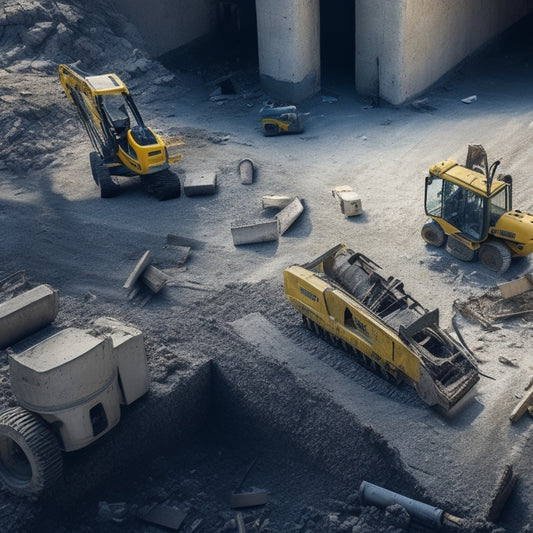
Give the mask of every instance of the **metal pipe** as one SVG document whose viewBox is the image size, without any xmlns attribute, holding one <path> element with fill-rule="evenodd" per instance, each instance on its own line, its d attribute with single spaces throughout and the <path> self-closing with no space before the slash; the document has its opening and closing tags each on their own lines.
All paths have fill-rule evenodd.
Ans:
<svg viewBox="0 0 533 533">
<path fill-rule="evenodd" d="M 444 511 L 435 507 L 426 504 L 406 497 L 393 492 L 365 481 L 363 481 L 359 489 L 361 502 L 363 505 L 367 504 L 371 504 L 381 508 L 384 508 L 391 505 L 398 504 L 405 508 L 409 515 L 420 522 L 428 526 L 436 529 L 440 529 L 443 523 L 444 516 Z"/>
</svg>

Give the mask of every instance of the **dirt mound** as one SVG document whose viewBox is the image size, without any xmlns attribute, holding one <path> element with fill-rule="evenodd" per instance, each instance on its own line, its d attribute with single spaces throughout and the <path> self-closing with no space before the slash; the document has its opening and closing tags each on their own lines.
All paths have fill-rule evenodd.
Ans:
<svg viewBox="0 0 533 533">
<path fill-rule="evenodd" d="M 75 115 L 74 106 L 66 105 L 65 95 L 57 77 L 57 66 L 62 63 L 76 63 L 78 67 L 90 73 L 102 73 L 102 69 L 118 73 L 126 83 L 149 72 L 152 84 L 170 84 L 174 76 L 157 62 L 151 60 L 143 50 L 143 42 L 133 26 L 104 2 L 83 3 L 74 1 L 69 3 L 7 0 L 0 9 L 0 84 L 3 88 L 0 97 L 0 129 L 3 133 L 0 143 L 0 167 L 16 172 L 45 168 L 54 161 L 56 152 L 71 139 L 82 133 Z"/>
</svg>

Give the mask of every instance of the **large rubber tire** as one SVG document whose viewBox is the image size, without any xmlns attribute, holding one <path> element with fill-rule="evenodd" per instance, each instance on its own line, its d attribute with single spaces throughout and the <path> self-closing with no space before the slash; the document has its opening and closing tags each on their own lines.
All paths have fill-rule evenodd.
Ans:
<svg viewBox="0 0 533 533">
<path fill-rule="evenodd" d="M 447 252 L 454 257 L 462 261 L 469 262 L 477 260 L 477 250 L 473 250 L 467 247 L 466 245 L 450 236 L 447 240 L 446 244 L 446 248 Z"/>
<path fill-rule="evenodd" d="M 142 176 L 141 180 L 145 189 L 151 194 L 161 201 L 163 201 L 179 197 L 181 194 L 181 185 L 179 177 L 175 173 L 168 169 L 157 173 L 146 176 Z"/>
<path fill-rule="evenodd" d="M 53 485 L 61 476 L 63 467 L 61 451 L 56 437 L 44 421 L 37 415 L 21 407 L 15 407 L 0 412 L 0 479 L 8 490 L 15 494 L 35 498 L 46 489 Z"/>
<path fill-rule="evenodd" d="M 93 178 L 100 190 L 100 194 L 101 198 L 111 198 L 117 196 L 120 191 L 120 187 L 113 180 L 108 167 L 104 165 L 103 161 L 98 152 L 90 152 L 90 161 Z"/>
<path fill-rule="evenodd" d="M 435 221 L 431 220 L 424 225 L 421 231 L 422 238 L 429 244 L 436 247 L 442 247 L 446 242 L 446 235 L 442 229 Z"/>
<path fill-rule="evenodd" d="M 488 269 L 499 274 L 502 274 L 507 271 L 511 263 L 511 250 L 502 242 L 494 240 L 490 240 L 481 245 L 479 253 L 479 258 L 482 264 Z"/>
</svg>

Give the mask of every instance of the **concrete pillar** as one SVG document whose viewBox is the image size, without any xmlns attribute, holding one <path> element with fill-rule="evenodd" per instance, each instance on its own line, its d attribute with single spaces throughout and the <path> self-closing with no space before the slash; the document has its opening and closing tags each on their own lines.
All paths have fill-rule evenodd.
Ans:
<svg viewBox="0 0 533 533">
<path fill-rule="evenodd" d="M 320 89 L 320 0 L 256 0 L 259 71 L 263 90 L 274 99 L 283 100 L 284 103 L 297 103 L 317 93 Z"/>
<path fill-rule="evenodd" d="M 531 11 L 533 4 L 527 0 L 468 0 L 360 0 L 356 0 L 356 88 L 359 93 L 371 96 L 379 96 L 393 104 L 399 104 L 427 88 L 466 57 Z"/>
</svg>

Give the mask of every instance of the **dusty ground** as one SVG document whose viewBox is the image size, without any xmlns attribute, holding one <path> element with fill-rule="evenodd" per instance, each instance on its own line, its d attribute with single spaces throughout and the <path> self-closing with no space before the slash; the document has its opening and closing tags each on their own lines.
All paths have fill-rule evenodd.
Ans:
<svg viewBox="0 0 533 533">
<path fill-rule="evenodd" d="M 283 437 L 251 439 L 259 460 L 256 481 L 268 487 L 274 498 L 265 508 L 246 514 L 248 531 L 406 531 L 409 526 L 401 510 L 380 511 L 359 505 L 357 490 L 362 478 L 420 498 L 468 519 L 470 531 L 496 531 L 483 520 L 490 495 L 505 464 L 513 463 L 521 479 L 498 526 L 509 532 L 524 531 L 533 520 L 531 505 L 531 423 L 527 417 L 511 427 L 507 417 L 532 377 L 531 324 L 526 317 L 500 324 L 489 332 L 476 323 L 460 319 L 463 335 L 478 357 L 484 377 L 466 407 L 448 418 L 424 406 L 412 390 L 388 385 L 306 331 L 283 296 L 282 271 L 287 265 L 308 261 L 341 241 L 375 260 L 388 273 L 403 280 L 408 291 L 426 306 L 440 308 L 442 325 L 449 326 L 455 300 L 477 295 L 530 271 L 530 260 L 523 260 L 498 279 L 476 264 L 459 263 L 444 252 L 427 248 L 419 235 L 423 222 L 423 179 L 429 165 L 447 158 L 463 161 L 468 143 L 478 143 L 514 177 L 514 206 L 531 213 L 531 123 L 532 46 L 521 31 L 499 41 L 419 97 L 424 102 L 395 108 L 358 98 L 344 79 L 299 106 L 305 117 L 304 134 L 266 139 L 260 131 L 259 110 L 268 97 L 260 91 L 256 68 L 230 61 L 207 64 L 205 58 L 192 58 L 172 73 L 146 56 L 141 39 L 120 16 L 106 17 L 96 2 L 89 13 L 76 2 L 8 2 L 0 8 L 0 155 L 1 279 L 23 269 L 27 283 L 3 286 L 4 299 L 33 284 L 48 283 L 60 290 L 61 307 L 56 326 L 84 326 L 94 317 L 111 314 L 144 330 L 155 400 L 175 378 L 191 369 L 198 359 L 215 359 L 222 375 L 240 385 L 247 402 L 282 397 L 295 409 L 282 415 L 272 407 L 257 424 L 274 422 Z M 234 514 L 223 505 L 222 491 L 240 476 L 251 455 L 235 418 L 231 431 L 209 424 L 206 435 L 176 453 L 158 457 L 127 479 L 113 479 L 75 504 L 70 514 L 60 507 L 22 502 L 3 494 L 1 523 L 5 531 L 155 531 L 129 517 L 118 525 L 98 515 L 98 501 L 126 501 L 131 507 L 158 500 L 188 507 L 190 517 L 204 520 L 200 531 L 235 531 Z M 100 200 L 89 169 L 90 145 L 57 79 L 57 64 L 78 61 L 83 69 L 95 73 L 114 70 L 127 84 L 148 123 L 162 134 L 183 136 L 182 161 L 175 168 L 183 176 L 197 172 L 217 172 L 217 194 L 159 202 L 146 194 L 135 180 L 124 183 L 119 198 Z M 261 210 L 261 196 L 272 193 L 300 196 L 306 210 L 279 242 L 234 247 L 230 231 L 231 222 L 271 216 Z M 169 285 L 146 305 L 128 300 L 121 286 L 144 251 L 150 248 L 156 265 L 171 277 Z M 338 443 L 350 439 L 353 424 L 370 432 L 356 473 L 354 454 L 348 443 L 321 456 L 318 450 L 290 451 L 291 431 L 300 443 L 320 424 L 329 429 L 338 420 Z M 362 197 L 364 215 L 345 220 L 330 192 L 339 184 L 350 184 Z M 169 232 L 196 240 L 186 264 L 180 265 L 178 252 L 166 243 Z M 224 100 L 211 98 L 218 78 L 231 73 L 237 95 Z M 253 160 L 257 170 L 254 185 L 241 185 L 236 165 L 244 156 Z M 5 352 L 1 359 L 1 404 L 12 405 Z M 383 450 L 386 461 L 363 465 L 366 445 Z M 467 106 L 460 99 L 476 94 L 477 101 Z"/>
</svg>

